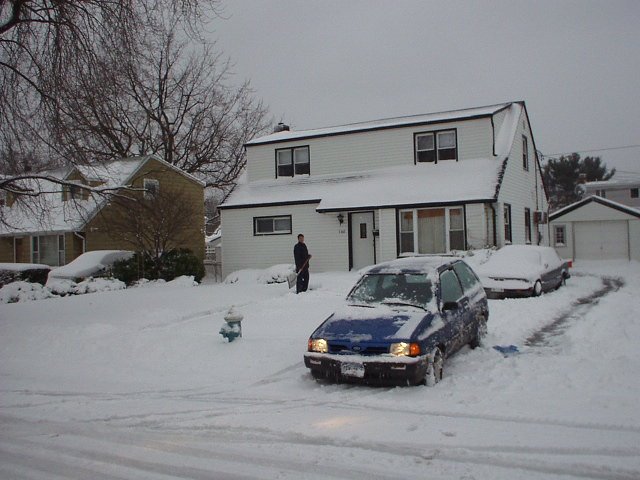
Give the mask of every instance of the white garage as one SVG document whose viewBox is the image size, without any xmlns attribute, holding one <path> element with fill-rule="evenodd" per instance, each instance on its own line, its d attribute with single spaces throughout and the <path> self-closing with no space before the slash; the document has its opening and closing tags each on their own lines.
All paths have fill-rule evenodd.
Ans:
<svg viewBox="0 0 640 480">
<path fill-rule="evenodd" d="M 577 262 L 585 260 L 640 260 L 640 210 L 599 197 L 593 196 L 566 207 L 551 214 L 550 219 L 552 243 L 562 258 L 570 258 Z"/>
</svg>

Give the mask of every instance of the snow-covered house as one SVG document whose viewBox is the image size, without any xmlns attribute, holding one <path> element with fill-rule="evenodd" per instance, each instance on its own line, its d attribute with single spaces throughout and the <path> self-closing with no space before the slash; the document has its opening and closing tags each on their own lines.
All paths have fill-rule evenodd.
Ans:
<svg viewBox="0 0 640 480">
<path fill-rule="evenodd" d="M 547 199 L 525 102 L 510 102 L 491 106 L 380 120 L 312 130 L 293 131 L 281 124 L 275 133 L 247 142 L 247 177 L 220 206 L 224 231 L 223 263 L 225 274 L 244 268 L 260 268 L 279 263 L 290 263 L 297 234 L 303 233 L 312 258 L 311 269 L 317 271 L 356 269 L 408 253 L 438 253 L 512 243 L 548 244 Z"/>
<path fill-rule="evenodd" d="M 4 221 L 0 226 L 0 262 L 21 263 L 38 263 L 54 266 L 65 265 L 85 252 L 100 250 L 130 250 L 132 245 L 110 235 L 110 219 L 119 214 L 117 202 L 112 202 L 105 196 L 92 197 L 87 187 L 101 190 L 116 190 L 124 187 L 129 188 L 129 195 L 145 198 L 155 192 L 165 192 L 190 203 L 194 216 L 202 221 L 195 221 L 185 234 L 181 247 L 191 250 L 198 258 L 204 259 L 204 184 L 191 175 L 153 155 L 148 155 L 116 160 L 96 166 L 78 166 L 63 172 L 48 172 L 49 176 L 64 180 L 64 186 L 45 180 L 35 180 L 34 190 L 45 192 L 36 197 L 19 202 L 9 194 L 0 205 Z"/>
<path fill-rule="evenodd" d="M 552 243 L 560 256 L 579 262 L 583 260 L 635 260 L 640 261 L 640 210 L 599 196 L 590 196 L 554 212 L 549 216 L 552 235 Z"/>
<path fill-rule="evenodd" d="M 595 195 L 626 205 L 636 208 L 640 208 L 640 174 L 622 174 L 616 173 L 613 179 L 602 181 L 587 182 L 583 185 L 585 196 Z"/>
</svg>

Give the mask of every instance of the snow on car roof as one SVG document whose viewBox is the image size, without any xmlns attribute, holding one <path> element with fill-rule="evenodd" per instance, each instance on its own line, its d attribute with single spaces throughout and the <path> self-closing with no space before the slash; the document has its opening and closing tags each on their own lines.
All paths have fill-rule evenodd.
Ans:
<svg viewBox="0 0 640 480">
<path fill-rule="evenodd" d="M 443 265 L 451 263 L 459 259 L 453 256 L 427 255 L 416 255 L 418 256 L 405 257 L 382 263 L 373 266 L 365 272 L 373 274 L 389 274 L 412 273 L 428 273 Z"/>
</svg>

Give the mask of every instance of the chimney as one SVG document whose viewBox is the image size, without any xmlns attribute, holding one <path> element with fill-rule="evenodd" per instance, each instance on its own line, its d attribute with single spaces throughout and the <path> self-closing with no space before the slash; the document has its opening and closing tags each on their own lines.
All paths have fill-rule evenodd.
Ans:
<svg viewBox="0 0 640 480">
<path fill-rule="evenodd" d="M 282 122 L 280 122 L 275 126 L 274 131 L 274 133 L 277 133 L 285 131 L 290 131 L 290 127 Z"/>
</svg>

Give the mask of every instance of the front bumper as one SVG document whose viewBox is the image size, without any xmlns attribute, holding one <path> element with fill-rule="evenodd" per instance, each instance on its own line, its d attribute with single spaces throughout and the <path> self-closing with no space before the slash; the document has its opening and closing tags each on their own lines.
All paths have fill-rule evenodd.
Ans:
<svg viewBox="0 0 640 480">
<path fill-rule="evenodd" d="M 534 286 L 533 282 L 522 280 L 512 279 L 498 280 L 491 278 L 485 278 L 482 283 L 488 298 L 493 299 L 512 297 L 525 297 L 532 296 Z"/>
<path fill-rule="evenodd" d="M 335 355 L 311 353 L 306 353 L 304 357 L 305 366 L 310 369 L 314 379 L 324 379 L 340 383 L 356 383 L 370 385 L 391 385 L 402 386 L 419 384 L 423 382 L 427 373 L 428 357 L 424 356 L 393 361 L 390 359 L 378 360 L 375 356 L 369 357 L 345 355 Z"/>
</svg>

